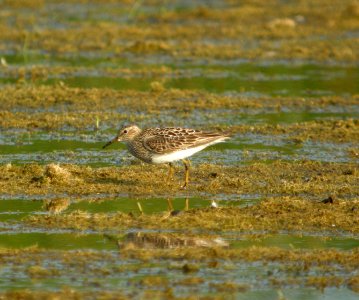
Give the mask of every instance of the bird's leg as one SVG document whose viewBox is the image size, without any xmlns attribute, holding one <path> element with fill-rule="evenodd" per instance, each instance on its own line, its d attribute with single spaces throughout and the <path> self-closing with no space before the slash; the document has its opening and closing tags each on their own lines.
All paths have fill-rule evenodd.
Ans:
<svg viewBox="0 0 359 300">
<path fill-rule="evenodd" d="M 184 209 L 186 212 L 189 208 L 189 198 L 186 198 L 185 201 L 185 205 Z"/>
<path fill-rule="evenodd" d="M 168 198 L 167 197 L 168 208 L 170 212 L 173 212 L 174 210 L 172 202 L 172 199 Z"/>
<path fill-rule="evenodd" d="M 185 181 L 183 186 L 182 187 L 182 188 L 186 188 L 189 182 L 189 173 L 190 165 L 190 161 L 188 160 L 183 159 L 182 161 L 184 165 L 185 169 Z"/>
<path fill-rule="evenodd" d="M 173 178 L 174 168 L 172 163 L 170 163 L 172 162 L 168 163 L 169 167 L 168 177 L 167 178 L 167 182 L 171 181 Z"/>
</svg>

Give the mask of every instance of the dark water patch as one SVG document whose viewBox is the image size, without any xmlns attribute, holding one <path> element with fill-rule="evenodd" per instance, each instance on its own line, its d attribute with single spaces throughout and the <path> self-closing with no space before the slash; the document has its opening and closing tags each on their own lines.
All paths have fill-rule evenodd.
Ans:
<svg viewBox="0 0 359 300">
<path fill-rule="evenodd" d="M 45 249 L 72 250 L 83 249 L 106 250 L 117 250 L 117 245 L 108 239 L 102 234 L 91 234 L 69 233 L 33 233 L 26 233 L 4 234 L 0 233 L 0 247 L 13 248 L 24 248 L 34 246 Z"/>
<path fill-rule="evenodd" d="M 305 122 L 324 120 L 340 120 L 354 118 L 358 117 L 359 107 L 348 107 L 346 112 L 338 111 L 343 109 L 344 108 L 334 108 L 334 107 L 329 110 L 337 110 L 337 111 L 329 112 L 324 111 L 320 112 L 294 112 L 282 107 L 282 110 L 288 110 L 283 112 L 268 113 L 246 114 L 240 114 L 239 117 L 240 123 L 247 124 L 289 124 Z"/>
<path fill-rule="evenodd" d="M 2 153 L 5 154 L 13 153 L 12 149 L 17 149 L 18 154 L 27 154 L 36 152 L 41 153 L 48 153 L 56 151 L 63 152 L 70 151 L 83 150 L 92 146 L 90 149 L 101 149 L 102 143 L 94 143 L 76 140 L 76 136 L 74 140 L 59 140 L 53 139 L 49 141 L 45 139 L 43 140 L 34 140 L 26 138 L 22 140 L 16 142 L 12 145 L 6 146 L 8 145 L 2 145 Z"/>
<path fill-rule="evenodd" d="M 358 68 L 353 66 L 303 65 L 242 63 L 238 65 L 230 66 L 225 64 L 219 65 L 207 61 L 204 65 L 191 62 L 180 66 L 173 62 L 173 58 L 168 62 L 156 61 L 155 65 L 162 65 L 177 72 L 160 72 L 155 75 L 151 70 L 147 71 L 135 58 L 132 62 L 130 58 L 103 59 L 104 56 L 67 59 L 54 57 L 47 55 L 35 54 L 31 57 L 34 65 L 35 63 L 50 65 L 56 64 L 64 66 L 63 72 L 50 74 L 47 79 L 36 79 L 35 83 L 52 85 L 61 81 L 71 87 L 94 88 L 134 89 L 141 91 L 149 91 L 153 80 L 165 80 L 164 84 L 165 88 L 189 89 L 198 89 L 216 93 L 232 91 L 243 93 L 256 93 L 263 96 L 301 96 L 309 97 L 331 95 L 353 95 L 359 93 L 359 88 L 357 84 L 359 77 Z M 6 73 L 0 76 L 0 84 L 15 84 L 17 79 L 7 77 Z M 9 64 L 21 64 L 21 57 L 4 56 Z M 82 67 L 81 70 L 66 72 L 66 65 Z M 123 71 L 114 69 L 119 66 L 130 69 Z M 151 66 L 150 62 L 144 63 Z M 87 71 L 84 67 L 90 67 Z M 108 68 L 113 69 L 109 73 Z M 129 70 L 133 71 L 132 75 Z"/>
<path fill-rule="evenodd" d="M 36 200 L 26 200 L 12 199 L 10 200 L 0 200 L 0 221 L 6 221 L 10 220 L 15 221 L 20 220 L 25 217 L 33 213 L 43 212 L 43 205 L 42 201 Z"/>
<path fill-rule="evenodd" d="M 333 248 L 337 249 L 344 250 L 356 249 L 359 245 L 359 237 L 353 238 L 334 236 L 323 236 L 317 235 L 313 236 L 304 234 L 300 235 L 284 234 L 269 234 L 268 236 L 260 237 L 253 236 L 252 238 L 245 237 L 236 239 L 231 241 L 231 246 L 235 248 L 239 248 L 255 246 L 264 247 L 278 247 L 286 249 L 324 249 Z"/>
<path fill-rule="evenodd" d="M 195 78 L 166 79 L 165 88 L 204 90 L 216 93 L 221 93 L 231 91 L 239 92 L 245 96 L 249 93 L 254 93 L 258 96 L 277 96 L 294 97 L 298 96 L 311 97 L 338 95 L 346 96 L 358 93 L 357 85 L 351 86 L 345 77 L 341 85 L 337 85 L 330 81 L 319 82 L 313 83 L 312 78 L 305 81 L 292 81 L 291 79 L 283 80 L 253 81 L 249 79 L 245 80 L 234 78 L 205 78 L 193 77 Z M 122 90 L 150 91 L 151 87 L 152 78 L 129 78 L 97 77 L 69 77 L 58 79 L 37 80 L 36 84 L 41 85 L 54 85 L 61 81 L 70 87 L 87 88 L 110 88 Z M 11 84 L 15 84 L 17 80 L 7 78 L 5 79 L 0 79 L 0 85 Z"/>
<path fill-rule="evenodd" d="M 100 249 L 101 246 L 108 247 L 110 241 L 102 241 L 107 237 L 102 234 L 108 234 L 118 236 L 119 241 L 124 238 L 126 233 L 146 232 L 152 235 L 158 234 L 165 237 L 166 233 L 187 235 L 189 232 L 185 230 L 155 229 L 140 230 L 135 228 L 109 228 L 105 229 L 93 227 L 85 230 L 73 229 L 62 229 L 54 227 L 49 229 L 24 223 L 25 218 L 38 215 L 47 215 L 52 218 L 56 219 L 55 210 L 49 211 L 46 205 L 51 201 L 56 201 L 58 198 L 39 200 L 14 199 L 0 200 L 0 246 L 7 247 L 27 247 L 37 243 L 39 247 L 53 249 L 75 249 L 79 248 Z M 232 248 L 246 248 L 254 246 L 263 247 L 278 247 L 284 249 L 326 249 L 333 248 L 341 250 L 347 250 L 359 248 L 359 240 L 357 235 L 344 232 L 329 232 L 323 231 L 319 233 L 301 232 L 285 232 L 271 233 L 270 228 L 266 231 L 261 232 L 252 230 L 238 232 L 234 231 L 217 233 L 199 228 L 190 230 L 191 235 L 197 234 L 199 239 L 204 235 L 205 240 L 212 235 L 222 239 Z M 105 214 L 110 217 L 118 212 L 138 216 L 142 213 L 148 215 L 156 215 L 160 221 L 170 217 L 170 210 L 180 213 L 187 209 L 211 207 L 212 199 L 194 198 L 158 198 L 138 199 L 121 197 L 112 199 L 78 199 L 68 200 L 68 205 L 62 210 L 58 210 L 59 215 L 76 213 L 87 214 L 89 219 L 95 214 Z M 219 207 L 237 206 L 246 207 L 250 206 L 261 201 L 261 196 L 248 194 L 236 200 L 220 200 L 215 201 Z M 49 240 L 60 241 L 51 246 Z M 138 209 L 141 204 L 141 211 Z"/>
<path fill-rule="evenodd" d="M 215 122 L 216 124 L 237 125 L 241 124 L 246 125 L 259 125 L 263 124 L 274 125 L 278 124 L 283 125 L 287 125 L 305 122 L 327 120 L 344 120 L 352 118 L 355 119 L 359 116 L 359 106 L 351 106 L 345 107 L 329 106 L 325 108 L 318 108 L 306 109 L 306 111 L 295 111 L 295 108 L 281 107 L 279 112 L 277 108 L 270 108 L 266 107 L 253 109 L 249 108 L 240 108 L 237 110 L 195 110 L 189 114 L 180 117 L 197 127 L 204 127 L 211 122 Z M 166 112 L 168 113 L 163 113 L 164 119 L 171 123 L 173 122 L 172 115 L 175 112 Z"/>
<path fill-rule="evenodd" d="M 170 199 L 174 210 L 183 210 L 186 205 L 186 198 L 157 198 L 139 199 L 120 197 L 109 199 L 101 199 L 101 195 L 96 195 L 97 198 L 86 199 L 86 197 L 82 198 L 72 199 L 65 196 L 63 197 L 69 199 L 69 203 L 65 210 L 66 213 L 70 213 L 78 210 L 90 213 L 113 213 L 117 212 L 130 213 L 138 213 L 139 209 L 137 203 L 140 203 L 144 213 L 150 214 L 168 211 L 169 207 L 168 199 Z M 51 213 L 46 210 L 46 201 L 51 201 L 61 198 L 58 196 L 49 196 L 39 197 L 38 200 L 34 200 L 32 195 L 32 199 L 15 199 L 13 198 L 0 200 L 0 221 L 19 221 L 25 217 L 34 214 L 40 214 Z M 189 208 L 194 208 L 209 207 L 212 200 L 201 198 L 188 198 Z M 229 205 L 231 204 L 224 201 L 222 205 Z"/>
<path fill-rule="evenodd" d="M 322 234 L 312 235 L 305 233 L 299 235 L 293 234 L 288 234 L 248 233 L 213 234 L 210 232 L 202 231 L 196 235 L 192 230 L 190 234 L 182 231 L 172 230 L 161 231 L 157 229 L 153 230 L 143 230 L 131 229 L 121 232 L 108 230 L 104 231 L 91 230 L 86 232 L 73 230 L 62 230 L 57 229 L 45 230 L 38 228 L 29 228 L 3 223 L 6 226 L 1 226 L 0 235 L 0 247 L 19 249 L 34 246 L 44 249 L 71 250 L 85 249 L 100 250 L 114 250 L 125 247 L 129 243 L 134 242 L 128 239 L 128 236 L 139 235 L 143 237 L 149 236 L 143 248 L 163 248 L 161 242 L 165 239 L 167 243 L 174 239 L 173 246 L 164 248 L 213 247 L 228 247 L 232 249 L 243 249 L 253 247 L 274 247 L 291 250 L 298 249 L 329 249 L 348 250 L 357 249 L 359 246 L 359 238 L 356 236 L 348 237 Z M 156 247 L 156 242 L 161 243 Z M 182 244 L 177 241 L 184 241 Z M 152 243 L 150 239 L 154 240 Z"/>
</svg>

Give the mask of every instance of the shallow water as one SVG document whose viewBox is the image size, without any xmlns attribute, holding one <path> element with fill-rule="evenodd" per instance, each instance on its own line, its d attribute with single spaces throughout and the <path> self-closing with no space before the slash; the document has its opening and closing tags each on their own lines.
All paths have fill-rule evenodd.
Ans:
<svg viewBox="0 0 359 300">
<path fill-rule="evenodd" d="M 205 283 L 192 286 L 175 284 L 189 277 L 181 271 L 168 270 L 168 265 L 177 265 L 175 261 L 154 261 L 151 266 L 127 259 L 116 260 L 115 266 L 129 265 L 138 269 L 118 272 L 113 270 L 113 261 L 106 259 L 101 262 L 89 263 L 85 274 L 75 268 L 70 272 L 78 279 L 74 282 L 62 271 L 69 268 L 60 261 L 48 262 L 46 258 L 39 264 L 47 269 L 56 268 L 59 275 L 34 280 L 28 273 L 30 265 L 18 266 L 7 264 L 0 270 L 1 277 L 0 290 L 27 288 L 52 291 L 66 285 L 79 290 L 94 291 L 123 289 L 141 297 L 138 287 L 140 281 L 152 276 L 160 276 L 174 284 L 174 294 L 184 296 L 196 293 L 201 295 L 222 294 L 211 286 L 231 282 L 246 286 L 245 292 L 235 292 L 236 299 L 257 299 L 261 297 L 277 299 L 279 294 L 292 299 L 335 299 L 339 298 L 356 299 L 356 294 L 346 287 L 328 288 L 321 292 L 305 286 L 306 274 L 293 274 L 280 271 L 288 265 L 242 262 L 213 269 L 202 266 L 195 276 L 204 279 Z M 61 213 L 79 212 L 112 214 L 118 212 L 138 214 L 138 201 L 146 214 L 158 214 L 168 210 L 167 199 L 161 198 L 136 199 L 102 194 L 74 197 L 52 194 L 43 196 L 13 195 L 0 194 L 0 248 L 22 249 L 32 247 L 54 251 L 100 251 L 116 258 L 119 250 L 116 241 L 123 243 L 128 232 L 142 232 L 138 229 L 101 231 L 95 229 L 83 231 L 71 229 L 48 229 L 26 225 L 23 220 L 34 215 L 51 215 L 45 208 L 45 201 L 60 197 L 69 198 L 70 204 Z M 210 77 L 200 76 L 206 73 L 205 66 L 180 78 L 166 79 L 165 87 L 204 89 L 225 94 L 237 93 L 247 97 L 260 97 L 264 95 L 287 96 L 350 95 L 358 92 L 358 86 L 352 84 L 357 78 L 358 74 L 349 68 L 321 66 L 320 65 L 291 67 L 284 65 L 254 66 L 241 65 L 233 67 L 214 65 L 216 71 Z M 27 131 L 12 129 L 0 132 L 0 164 L 63 163 L 88 165 L 93 167 L 120 166 L 136 163 L 121 143 L 105 151 L 100 148 L 116 134 L 116 128 L 103 124 L 101 130 L 93 130 Z M 340 143 L 325 141 L 305 141 L 295 144 L 285 134 L 273 136 L 255 133 L 238 133 L 230 140 L 222 144 L 213 146 L 192 157 L 193 166 L 208 162 L 229 166 L 281 160 L 292 162 L 299 160 L 326 162 L 354 162 L 358 159 L 350 154 L 350 150 L 356 146 L 356 142 Z M 308 121 L 355 119 L 359 112 L 358 107 L 333 107 L 310 108 L 306 111 L 282 108 L 281 112 L 265 111 L 244 112 L 227 110 L 194 111 L 181 119 L 186 126 L 201 128 L 215 118 L 216 122 L 223 125 L 266 125 L 303 123 Z M 244 232 L 223 233 L 220 237 L 234 249 L 248 248 L 252 246 L 310 250 L 323 249 L 354 250 L 359 247 L 358 235 L 323 233 L 315 235 L 309 232 L 294 233 Z M 109 78 L 90 75 L 86 77 L 60 78 L 70 86 L 148 90 L 152 78 Z M 213 198 L 222 206 L 244 206 L 257 204 L 264 197 L 272 196 L 257 194 L 209 195 L 205 193 L 189 197 L 190 208 L 209 207 Z M 285 287 L 280 290 L 272 288 L 268 274 L 277 279 L 295 276 L 304 281 L 289 288 Z M 170 124 L 176 124 L 176 112 L 162 112 L 160 118 Z M 173 198 L 172 202 L 175 210 L 184 210 L 185 198 Z M 343 270 L 336 270 L 335 276 L 350 276 Z M 98 270 L 109 270 L 105 278 L 98 275 Z M 203 232 L 198 228 L 199 233 L 210 237 L 212 232 Z M 2 78 L 1 83 L 12 82 L 12 79 Z M 44 83 L 52 84 L 59 80 L 54 78 Z M 151 126 L 151 119 L 143 121 L 145 125 Z M 177 166 L 177 173 L 182 172 L 182 166 Z M 152 232 L 162 233 L 160 228 Z M 316 275 L 324 275 L 321 270 Z M 238 75 L 242 69 L 247 71 Z"/>
<path fill-rule="evenodd" d="M 210 161 L 224 165 L 242 165 L 247 164 L 253 161 L 270 161 L 278 159 L 284 161 L 303 160 L 307 160 L 331 162 L 354 162 L 358 159 L 350 155 L 349 150 L 353 148 L 353 143 L 348 143 L 336 144 L 328 142 L 314 142 L 308 141 L 298 145 L 279 137 L 273 138 L 266 136 L 248 134 L 221 145 L 212 146 L 211 148 L 193 157 L 190 161 L 195 165 Z M 9 145 L 2 147 L 3 151 L 0 155 L 0 163 L 6 164 L 10 163 L 15 164 L 38 163 L 42 164 L 57 163 L 62 163 L 81 164 L 96 167 L 129 165 L 135 163 L 139 163 L 127 151 L 123 145 L 116 145 L 105 151 L 100 148 L 105 144 L 100 142 L 62 141 L 52 141 L 49 144 L 48 140 L 32 140 L 22 145 Z M 177 169 L 182 169 L 179 163 Z"/>
<path fill-rule="evenodd" d="M 28 216 L 39 214 L 44 215 L 51 215 L 52 213 L 46 210 L 45 202 L 48 198 L 43 200 L 27 199 L 0 199 L 0 247 L 21 248 L 36 245 L 40 248 L 66 250 L 75 249 L 84 249 L 103 250 L 116 249 L 116 245 L 113 240 L 107 238 L 106 234 L 116 235 L 120 239 L 128 232 L 142 232 L 138 229 L 118 231 L 108 230 L 104 231 L 95 229 L 84 231 L 72 230 L 45 230 L 40 227 L 34 228 L 21 225 L 21 221 Z M 229 247 L 238 248 L 257 246 L 274 246 L 286 249 L 314 249 L 331 248 L 347 250 L 359 247 L 359 238 L 355 236 L 336 236 L 332 234 L 316 235 L 309 233 L 294 234 L 282 233 L 275 234 L 271 233 L 262 233 L 262 236 L 255 233 L 252 238 L 247 238 L 254 233 L 238 232 L 224 233 L 220 236 L 231 245 Z M 136 203 L 140 203 L 144 213 L 149 214 L 155 214 L 162 213 L 169 209 L 168 204 L 168 199 L 162 198 L 134 199 L 129 198 L 99 199 L 92 199 L 88 200 L 85 198 L 72 200 L 65 209 L 66 213 L 78 211 L 90 213 L 103 213 L 110 214 L 119 212 L 138 214 L 138 207 Z M 248 197 L 246 199 L 233 201 L 229 200 L 217 201 L 219 206 L 243 206 L 252 205 L 260 200 Z M 212 199 L 194 198 L 188 198 L 189 208 L 210 207 Z M 180 211 L 185 209 L 186 198 L 175 198 L 170 200 L 174 209 Z M 159 234 L 161 229 L 152 231 Z"/>
<path fill-rule="evenodd" d="M 72 66 L 85 66 L 89 68 L 66 75 L 52 75 L 47 79 L 36 79 L 34 83 L 39 84 L 53 85 L 61 81 L 70 87 L 95 88 L 132 89 L 142 91 L 149 91 L 151 82 L 155 80 L 163 81 L 166 88 L 206 90 L 210 92 L 230 94 L 234 92 L 244 96 L 258 97 L 269 96 L 282 96 L 291 97 L 300 96 L 311 97 L 337 95 L 346 96 L 358 94 L 359 90 L 357 83 L 359 79 L 359 72 L 356 67 L 344 66 L 312 65 L 308 64 L 296 65 L 290 63 L 268 64 L 242 63 L 232 66 L 221 64 L 210 64 L 196 65 L 192 63 L 173 65 L 154 63 L 176 70 L 177 74 L 152 77 L 151 72 L 147 75 L 132 75 L 128 72 L 115 74 L 111 76 L 106 74 L 106 69 L 118 66 L 120 62 L 114 61 L 110 63 L 106 61 L 104 66 L 102 61 L 95 60 L 91 65 L 91 60 L 82 61 L 77 59 L 69 62 Z M 18 81 L 0 72 L 0 84 L 13 84 Z M 128 67 L 135 72 L 139 66 L 143 67 L 147 64 L 134 65 L 130 59 L 124 67 Z M 5 56 L 8 63 L 17 66 L 18 58 Z M 34 65 L 38 62 L 43 65 L 43 56 L 33 60 Z M 52 57 L 51 64 L 56 62 Z M 64 65 L 61 61 L 56 65 Z M 149 66 L 155 65 L 150 61 Z M 138 61 L 137 56 L 133 61 Z"/>
<path fill-rule="evenodd" d="M 110 148 L 103 151 L 102 147 L 106 141 L 115 136 L 116 132 L 110 133 L 93 132 L 76 133 L 62 132 L 23 134 L 0 134 L 1 151 L 0 158 L 0 163 L 6 164 L 8 163 L 17 164 L 32 163 L 36 162 L 41 164 L 58 163 L 68 163 L 89 165 L 95 167 L 128 165 L 137 161 L 127 151 L 125 146 L 121 144 L 115 144 Z M 308 141 L 298 144 L 293 143 L 284 135 L 272 136 L 248 133 L 235 136 L 227 142 L 213 146 L 192 157 L 191 160 L 194 165 L 207 162 L 211 160 L 219 164 L 228 165 L 248 164 L 252 161 L 269 161 L 278 159 L 290 161 L 295 160 L 307 160 L 331 162 L 354 162 L 358 158 L 351 156 L 349 150 L 355 147 L 355 143 L 343 143 L 339 144 L 330 142 Z"/>
<path fill-rule="evenodd" d="M 176 265 L 177 261 L 155 261 L 150 265 L 123 258 L 113 261 L 106 259 L 100 262 L 88 262 L 85 273 L 75 268 L 71 269 L 61 261 L 36 258 L 44 269 L 56 269 L 57 275 L 34 279 L 29 274 L 30 265 L 5 264 L 0 270 L 0 290 L 29 288 L 33 290 L 55 291 L 65 285 L 80 291 L 111 291 L 123 290 L 140 299 L 142 293 L 139 283 L 152 276 L 159 276 L 168 280 L 173 287 L 174 294 L 179 296 L 223 294 L 210 285 L 220 285 L 229 282 L 246 286 L 245 292 L 234 292 L 236 299 L 257 299 L 262 296 L 268 299 L 278 299 L 278 294 L 293 299 L 356 299 L 358 295 L 346 287 L 328 288 L 321 292 L 305 285 L 308 276 L 336 276 L 345 278 L 356 274 L 347 274 L 345 270 L 299 274 L 281 270 L 288 264 L 267 264 L 246 262 L 223 264 L 214 269 L 203 266 L 193 276 L 201 278 L 206 282 L 193 286 L 176 284 L 189 277 L 181 271 L 168 269 L 172 265 Z M 1 131 L 0 136 L 1 151 L 0 164 L 65 163 L 88 165 L 94 167 L 131 165 L 135 161 L 120 143 L 105 151 L 101 149 L 104 143 L 116 134 L 116 127 L 97 131 L 61 131 L 25 133 L 17 130 Z M 44 200 L 68 195 L 49 195 L 33 199 L 26 195 L 0 195 L 0 248 L 23 249 L 29 247 L 58 251 L 100 251 L 115 257 L 119 255 L 118 245 L 109 235 L 121 241 L 129 231 L 101 232 L 95 229 L 90 231 L 66 230 L 50 230 L 35 226 L 29 227 L 23 221 L 30 216 L 50 214 L 44 210 Z M 193 166 L 208 162 L 224 165 L 247 165 L 255 162 L 279 160 L 291 161 L 304 160 L 324 162 L 353 162 L 358 160 L 348 152 L 355 146 L 355 142 L 342 143 L 307 141 L 297 144 L 290 141 L 286 135 L 271 136 L 251 133 L 236 134 L 230 141 L 210 148 L 193 157 L 192 162 Z M 238 92 L 244 95 L 259 97 L 263 95 L 300 96 L 344 94 L 357 93 L 357 86 L 353 87 L 350 83 L 353 79 L 344 77 L 345 72 L 339 74 L 341 80 L 350 82 L 345 86 L 332 84 L 339 79 L 322 76 L 314 88 L 307 84 L 316 76 L 310 73 L 284 78 L 272 78 L 268 75 L 256 74 L 259 78 L 254 83 L 248 73 L 246 78 L 179 78 L 166 81 L 166 87 L 187 88 L 203 88 L 216 92 Z M 249 124 L 255 126 L 259 124 L 289 124 L 320 120 L 357 118 L 358 107 L 352 109 L 335 107 L 309 112 L 284 111 L 279 113 L 257 113 L 249 114 L 227 111 L 196 111 L 182 121 L 189 127 L 200 128 L 215 117 L 218 123 L 232 125 Z M 324 233 L 314 236 L 310 232 L 269 234 L 262 233 L 254 237 L 252 232 L 235 234 L 222 234 L 221 238 L 228 242 L 230 248 L 269 247 L 310 250 L 323 249 L 336 249 L 342 251 L 356 250 L 359 246 L 359 236 L 336 235 Z M 137 202 L 141 203 L 143 210 L 146 214 L 162 213 L 168 210 L 167 199 L 148 199 L 114 198 L 99 194 L 95 196 L 101 200 L 71 199 L 69 207 L 62 212 L 66 214 L 79 210 L 90 213 L 105 213 L 109 215 L 118 211 L 138 214 Z M 60 79 L 73 86 L 92 87 L 133 88 L 148 91 L 149 79 L 111 79 L 94 77 L 90 79 L 70 78 Z M 222 206 L 233 205 L 240 206 L 253 205 L 269 195 L 207 195 L 205 192 L 189 199 L 191 208 L 208 207 L 214 198 Z M 282 284 L 283 288 L 278 291 L 271 283 L 271 278 L 286 280 L 291 275 L 303 281 L 294 285 Z M 174 209 L 184 209 L 185 198 L 173 199 Z M 121 268 L 124 263 L 137 270 L 117 271 L 113 267 Z M 163 120 L 175 123 L 174 116 L 163 113 Z M 182 166 L 177 166 L 177 173 L 182 172 Z M 47 84 L 55 83 L 56 79 L 51 79 Z M 104 277 L 98 273 L 107 272 Z M 133 227 L 130 232 L 138 232 Z"/>
</svg>

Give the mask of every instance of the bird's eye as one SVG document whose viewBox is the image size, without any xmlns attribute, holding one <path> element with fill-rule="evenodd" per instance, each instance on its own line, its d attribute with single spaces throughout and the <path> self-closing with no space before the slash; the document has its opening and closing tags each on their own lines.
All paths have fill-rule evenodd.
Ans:
<svg viewBox="0 0 359 300">
<path fill-rule="evenodd" d="M 129 131 L 126 130 L 124 130 L 123 133 L 125 134 Z"/>
</svg>

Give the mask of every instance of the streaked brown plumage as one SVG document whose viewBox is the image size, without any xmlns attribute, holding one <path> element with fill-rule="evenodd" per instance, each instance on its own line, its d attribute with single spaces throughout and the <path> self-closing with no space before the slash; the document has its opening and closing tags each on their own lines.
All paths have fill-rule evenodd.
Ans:
<svg viewBox="0 0 359 300">
<path fill-rule="evenodd" d="M 129 151 L 131 154 L 145 162 L 158 164 L 159 163 L 168 163 L 170 167 L 169 178 L 173 175 L 172 162 L 178 160 L 183 160 L 185 167 L 185 182 L 183 187 L 186 187 L 188 183 L 189 171 L 189 161 L 185 160 L 185 158 L 190 156 L 210 145 L 221 142 L 229 138 L 230 136 L 215 132 L 206 132 L 193 129 L 169 127 L 167 128 L 150 128 L 142 130 L 135 125 L 131 125 L 127 126 L 123 126 L 119 131 L 116 137 L 102 147 L 104 148 L 117 141 L 122 141 L 126 143 Z"/>
</svg>

